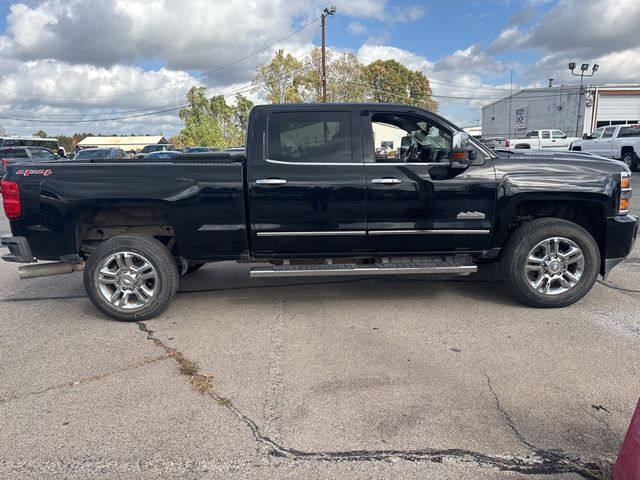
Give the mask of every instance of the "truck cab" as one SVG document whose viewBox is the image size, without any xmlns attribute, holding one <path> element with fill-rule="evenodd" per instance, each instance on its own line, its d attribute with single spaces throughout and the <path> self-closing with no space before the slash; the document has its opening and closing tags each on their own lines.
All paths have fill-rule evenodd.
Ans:
<svg viewBox="0 0 640 480">
<path fill-rule="evenodd" d="M 587 151 L 603 157 L 611 158 L 623 161 L 631 170 L 637 170 L 640 165 L 639 154 L 640 156 L 640 124 L 625 125 L 604 126 L 597 129 L 590 135 L 587 134 L 583 135 L 583 139 L 572 142 L 571 150 L 578 151 Z"/>
<path fill-rule="evenodd" d="M 517 149 L 559 149 L 566 150 L 575 138 L 569 137 L 563 132 L 557 129 L 544 129 L 540 130 L 532 130 L 526 133 L 525 138 L 521 138 L 510 140 L 510 145 Z"/>
</svg>

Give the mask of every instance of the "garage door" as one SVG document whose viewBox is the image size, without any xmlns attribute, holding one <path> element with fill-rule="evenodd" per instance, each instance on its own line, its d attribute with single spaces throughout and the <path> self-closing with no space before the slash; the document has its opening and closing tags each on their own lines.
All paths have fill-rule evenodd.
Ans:
<svg viewBox="0 0 640 480">
<path fill-rule="evenodd" d="M 597 115 L 597 121 L 640 121 L 640 94 L 634 95 L 629 94 L 623 95 L 605 95 L 601 93 L 599 97 Z"/>
</svg>

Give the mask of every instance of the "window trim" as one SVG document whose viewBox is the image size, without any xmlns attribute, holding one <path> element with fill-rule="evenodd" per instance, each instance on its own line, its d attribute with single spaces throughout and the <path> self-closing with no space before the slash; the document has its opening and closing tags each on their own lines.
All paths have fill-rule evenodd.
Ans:
<svg viewBox="0 0 640 480">
<path fill-rule="evenodd" d="M 386 109 L 366 108 L 367 115 L 360 115 L 368 129 L 367 135 L 370 134 L 373 139 L 373 117 L 375 114 L 406 115 L 418 116 L 431 123 L 439 126 L 439 128 L 449 131 L 452 137 L 457 131 L 461 131 L 432 118 L 421 111 L 406 111 L 391 109 Z M 367 155 L 367 150 L 364 144 L 366 135 L 362 125 L 363 157 L 363 165 L 397 166 L 416 165 L 441 166 L 446 164 L 446 162 L 375 162 L 375 147 L 373 150 L 373 161 Z M 471 163 L 470 166 L 481 166 L 485 164 L 487 160 L 500 158 L 494 154 L 477 139 L 469 135 L 469 140 L 479 153 L 478 158 Z"/>
<path fill-rule="evenodd" d="M 349 109 L 338 109 L 332 110 L 318 109 L 320 110 L 289 111 L 285 110 L 279 111 L 269 112 L 266 118 L 263 139 L 263 155 L 265 163 L 302 166 L 306 165 L 345 166 L 362 165 L 362 162 L 354 161 L 353 134 L 353 112 Z M 350 150 L 351 162 L 307 162 L 279 160 L 269 158 L 269 140 L 270 120 L 273 115 L 283 113 L 332 113 L 344 113 L 348 114 L 349 118 L 347 123 L 351 131 L 350 140 Z"/>
</svg>

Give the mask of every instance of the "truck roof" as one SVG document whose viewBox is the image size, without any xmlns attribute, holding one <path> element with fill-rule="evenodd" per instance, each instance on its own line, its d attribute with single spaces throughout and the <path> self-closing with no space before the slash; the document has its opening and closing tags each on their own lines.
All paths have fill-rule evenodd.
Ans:
<svg viewBox="0 0 640 480">
<path fill-rule="evenodd" d="M 443 124 L 458 130 L 463 130 L 445 118 L 436 113 L 419 106 L 403 104 L 376 102 L 350 102 L 346 103 L 297 103 L 275 104 L 269 104 L 257 105 L 252 108 L 252 111 L 269 110 L 304 111 L 325 109 L 346 108 L 385 110 L 401 110 L 404 112 L 419 112 L 426 115 Z"/>
</svg>

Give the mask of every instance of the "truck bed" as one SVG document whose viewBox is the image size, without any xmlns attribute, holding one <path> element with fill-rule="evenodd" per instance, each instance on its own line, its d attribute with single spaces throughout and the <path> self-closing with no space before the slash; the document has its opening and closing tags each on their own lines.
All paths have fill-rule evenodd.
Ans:
<svg viewBox="0 0 640 480">
<path fill-rule="evenodd" d="M 105 228 L 117 228 L 118 218 L 126 218 L 127 224 L 137 220 L 158 224 L 158 215 L 149 214 L 157 210 L 167 216 L 166 221 L 181 248 L 189 253 L 190 260 L 203 260 L 236 258 L 249 247 L 245 216 L 244 171 L 243 156 L 233 157 L 228 154 L 184 154 L 172 160 L 148 161 L 133 159 L 113 161 L 96 160 L 17 164 L 8 166 L 5 180 L 19 179 L 20 188 L 24 192 L 23 215 L 19 220 L 11 222 L 13 235 L 26 236 L 41 260 L 58 260 L 63 256 L 76 252 L 83 235 L 75 226 L 90 224 L 92 215 L 98 219 L 96 224 Z M 115 217 L 104 212 L 118 212 Z M 79 215 L 83 215 L 83 222 L 78 222 Z"/>
</svg>

